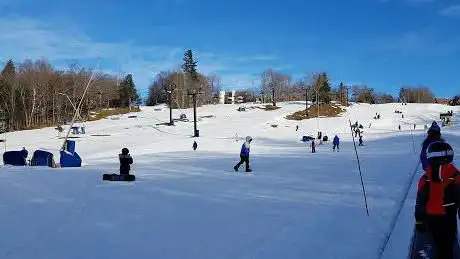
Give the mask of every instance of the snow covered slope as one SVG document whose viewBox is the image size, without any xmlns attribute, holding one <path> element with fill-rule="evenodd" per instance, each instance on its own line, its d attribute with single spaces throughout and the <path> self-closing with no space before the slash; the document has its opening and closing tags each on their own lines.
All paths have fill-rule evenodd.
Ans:
<svg viewBox="0 0 460 259">
<path fill-rule="evenodd" d="M 439 112 L 446 112 L 450 107 L 439 105 L 353 105 L 342 117 L 314 119 L 300 122 L 283 119 L 287 114 L 303 109 L 305 103 L 281 103 L 283 108 L 275 111 L 266 111 L 256 108 L 238 113 L 236 105 L 205 106 L 198 109 L 198 116 L 207 116 L 198 122 L 201 138 L 193 139 L 193 122 L 177 122 L 174 128 L 155 124 L 168 121 L 169 110 L 156 111 L 146 106 L 134 119 L 124 115 L 118 120 L 107 119 L 87 124 L 87 135 L 77 139 L 77 149 L 86 166 L 76 169 L 18 168 L 0 166 L 0 218 L 4 219 L 0 227 L 0 258 L 255 258 L 376 258 L 411 174 L 417 165 L 419 148 L 424 136 L 423 125 L 439 117 Z M 30 151 L 40 148 L 51 150 L 57 155 L 61 141 L 52 128 L 10 133 L 6 136 L 9 150 L 25 147 Z M 401 258 L 406 255 L 411 232 L 411 211 L 414 196 L 410 195 L 385 254 L 389 258 Z M 102 173 L 118 171 L 117 155 L 124 146 L 129 148 L 134 158 L 133 172 L 139 179 L 133 183 L 101 182 Z M 370 217 L 366 215 L 356 160 L 349 130 L 349 118 L 353 123 L 357 120 L 364 126 L 365 146 L 358 149 L 368 197 Z M 311 154 L 308 147 L 299 141 L 302 135 L 315 135 L 318 128 L 331 138 L 338 133 L 342 140 L 340 153 L 332 153 L 330 143 L 319 146 L 316 154 Z M 232 167 L 237 161 L 242 140 L 247 134 L 253 137 L 251 163 L 254 170 L 252 174 L 231 172 Z M 459 127 L 442 128 L 459 155 L 460 137 Z M 198 150 L 194 152 L 191 147 L 194 140 L 198 141 Z M 382 120 L 372 120 L 376 112 L 381 114 Z M 183 111 L 191 119 L 194 113 L 189 109 Z M 405 119 L 393 111 L 403 110 Z M 410 131 L 415 122 L 417 126 L 415 133 Z M 174 111 L 175 118 L 181 111 Z"/>
</svg>

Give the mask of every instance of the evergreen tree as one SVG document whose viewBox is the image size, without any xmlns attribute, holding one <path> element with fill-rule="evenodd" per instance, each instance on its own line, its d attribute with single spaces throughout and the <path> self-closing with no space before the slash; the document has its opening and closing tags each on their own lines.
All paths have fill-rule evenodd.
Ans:
<svg viewBox="0 0 460 259">
<path fill-rule="evenodd" d="M 126 107 L 130 105 L 130 102 L 137 102 L 141 99 L 140 98 L 135 87 L 132 76 L 131 74 L 128 74 L 122 81 L 119 86 L 119 90 L 120 100 L 122 106 Z"/>
<path fill-rule="evenodd" d="M 198 73 L 196 69 L 197 65 L 197 61 L 195 61 L 193 57 L 193 53 L 191 49 L 190 49 L 185 52 L 183 60 L 184 62 L 182 66 L 182 68 L 184 72 L 190 78 L 194 81 L 197 81 L 198 79 Z"/>
<path fill-rule="evenodd" d="M 14 63 L 10 58 L 6 64 L 0 75 L 0 111 L 5 116 L 8 124 L 14 119 L 15 101 L 15 97 L 14 93 L 15 89 L 14 87 L 14 83 L 16 79 L 16 71 Z"/>
<path fill-rule="evenodd" d="M 323 72 L 321 73 L 320 73 L 315 76 L 314 85 L 314 90 L 318 92 L 319 100 L 320 101 L 324 101 L 322 102 L 329 103 L 330 101 L 330 96 L 331 88 L 329 80 L 327 73 Z"/>
</svg>

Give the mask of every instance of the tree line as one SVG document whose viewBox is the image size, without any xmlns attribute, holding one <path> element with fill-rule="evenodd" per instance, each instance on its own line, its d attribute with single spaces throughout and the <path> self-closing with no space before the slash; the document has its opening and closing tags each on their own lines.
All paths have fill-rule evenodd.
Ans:
<svg viewBox="0 0 460 259">
<path fill-rule="evenodd" d="M 194 58 L 192 50 L 187 50 L 184 54 L 183 63 L 180 68 L 160 72 L 155 78 L 149 88 L 149 92 L 146 101 L 146 105 L 151 106 L 163 103 L 168 103 L 171 99 L 171 106 L 174 108 L 184 109 L 192 107 L 193 105 L 191 94 L 195 92 L 198 93 L 197 98 L 197 105 L 210 104 L 218 94 L 221 88 L 221 80 L 219 76 L 215 74 L 207 76 L 199 72 L 197 67 L 198 63 Z"/>
<path fill-rule="evenodd" d="M 274 69 L 270 68 L 260 73 L 260 87 L 237 91 L 237 96 L 243 96 L 246 102 L 252 102 L 260 99 L 265 103 L 271 103 L 275 107 L 277 102 L 297 100 L 308 100 L 312 102 L 327 103 L 333 101 L 348 105 L 348 101 L 374 104 L 398 102 L 413 103 L 434 103 L 435 95 L 428 87 L 418 86 L 402 86 L 397 96 L 378 91 L 366 85 L 347 85 L 342 82 L 333 87 L 329 75 L 325 72 L 309 73 L 294 82 L 290 74 L 284 74 Z M 172 70 L 160 72 L 149 87 L 149 94 L 146 101 L 146 105 L 155 105 L 168 102 L 170 94 L 173 108 L 190 108 L 193 104 L 188 92 L 198 90 L 202 92 L 198 99 L 198 105 L 213 103 L 217 102 L 220 89 L 222 89 L 222 82 L 220 76 L 213 74 L 207 76 L 197 71 L 198 63 L 193 57 L 192 50 L 188 50 L 184 55 L 182 67 Z M 458 98 L 454 100 L 458 102 Z"/>
<path fill-rule="evenodd" d="M 59 125 L 65 121 L 70 121 L 75 112 L 75 108 L 79 103 L 84 91 L 92 75 L 93 79 L 82 103 L 80 114 L 83 120 L 89 119 L 90 112 L 99 109 L 113 107 L 127 107 L 131 103 L 140 101 L 131 74 L 120 80 L 116 76 L 105 73 L 94 72 L 87 68 L 74 64 L 70 65 L 68 69 L 55 69 L 46 59 L 26 60 L 15 64 L 11 59 L 6 63 L 0 74 L 0 120 L 7 130 L 20 130 Z"/>
</svg>

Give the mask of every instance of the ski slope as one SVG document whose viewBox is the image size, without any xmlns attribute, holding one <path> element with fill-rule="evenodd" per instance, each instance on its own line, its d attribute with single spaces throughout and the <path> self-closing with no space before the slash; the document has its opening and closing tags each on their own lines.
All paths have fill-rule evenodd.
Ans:
<svg viewBox="0 0 460 259">
<path fill-rule="evenodd" d="M 281 103 L 282 108 L 273 112 L 255 108 L 239 113 L 236 105 L 213 105 L 198 108 L 200 138 L 191 138 L 194 122 L 177 122 L 174 127 L 155 125 L 169 121 L 169 112 L 165 107 L 159 112 L 148 106 L 133 119 L 124 114 L 117 119 L 106 119 L 86 124 L 87 134 L 77 139 L 77 150 L 84 161 L 84 168 L 70 169 L 0 167 L 0 219 L 0 258 L 229 258 L 377 258 L 390 228 L 391 222 L 401 203 L 401 198 L 417 165 L 420 145 L 424 137 L 423 126 L 453 107 L 429 104 L 352 105 L 341 117 L 313 119 L 299 122 L 284 119 L 286 115 L 304 108 L 305 102 Z M 406 258 L 412 232 L 412 212 L 415 196 L 414 184 L 383 254 L 383 258 Z M 30 153 L 39 148 L 51 151 L 58 157 L 61 140 L 53 128 L 6 133 L 8 151 L 27 147 Z M 139 180 L 132 183 L 101 182 L 102 173 L 118 172 L 117 155 L 123 147 L 128 147 L 134 159 L 133 171 Z M 358 148 L 370 214 L 366 215 L 355 154 L 348 121 L 363 123 L 365 147 Z M 332 153 L 330 143 L 318 146 L 316 155 L 311 153 L 307 145 L 299 141 L 303 135 L 316 135 L 318 128 L 331 138 L 337 133 L 342 141 L 339 153 Z M 232 167 L 238 160 L 239 149 L 246 134 L 254 138 L 251 148 L 251 174 L 233 172 Z M 443 135 L 453 146 L 459 160 L 460 132 L 459 124 L 443 129 Z M 183 113 L 193 119 L 192 109 L 174 111 L 174 118 Z M 197 152 L 191 149 L 194 139 L 198 144 Z M 393 110 L 401 110 L 405 116 L 404 120 Z M 374 120 L 375 113 L 380 113 L 382 120 Z"/>
</svg>

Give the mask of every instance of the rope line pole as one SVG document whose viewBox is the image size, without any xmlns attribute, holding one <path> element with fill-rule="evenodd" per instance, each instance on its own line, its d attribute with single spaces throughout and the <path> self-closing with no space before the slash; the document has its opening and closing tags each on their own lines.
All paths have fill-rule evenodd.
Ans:
<svg viewBox="0 0 460 259">
<path fill-rule="evenodd" d="M 369 212 L 367 200 L 366 193 L 363 181 L 362 172 L 360 164 L 360 161 L 355 141 L 355 136 L 354 138 L 353 132 L 351 120 L 349 120 L 351 132 L 352 134 L 353 142 L 356 156 L 358 165 L 358 171 L 359 169 L 361 183 L 363 194 L 365 205 L 367 216 L 369 216 Z"/>
</svg>

